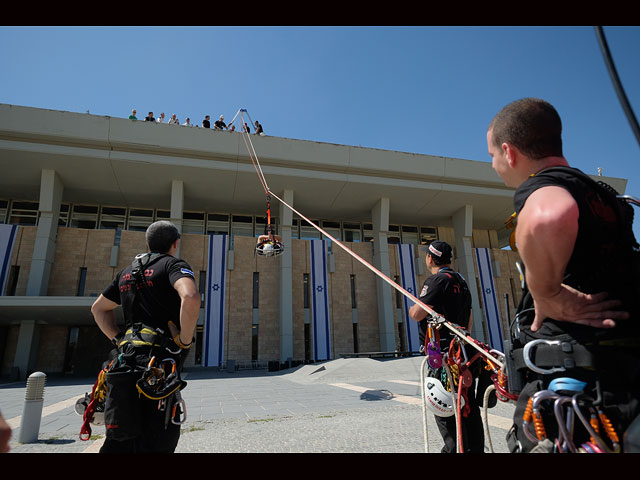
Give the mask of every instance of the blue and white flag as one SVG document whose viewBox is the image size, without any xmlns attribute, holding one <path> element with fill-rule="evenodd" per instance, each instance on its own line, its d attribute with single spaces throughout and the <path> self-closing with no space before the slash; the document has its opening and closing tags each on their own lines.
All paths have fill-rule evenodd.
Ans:
<svg viewBox="0 0 640 480">
<path fill-rule="evenodd" d="M 415 269 L 414 248 L 413 244 L 397 244 L 399 259 L 401 286 L 407 291 L 418 298 Z M 408 352 L 420 352 L 419 328 L 418 323 L 411 318 L 409 314 L 409 309 L 416 303 L 405 295 L 403 295 L 404 307 L 404 317 L 407 345 Z"/>
<path fill-rule="evenodd" d="M 0 296 L 4 294 L 6 284 L 10 268 L 11 257 L 17 233 L 18 225 L 0 224 Z"/>
<path fill-rule="evenodd" d="M 224 335 L 225 313 L 225 282 L 227 250 L 227 235 L 210 235 L 207 276 L 207 292 L 205 308 L 204 343 L 204 366 L 222 366 L 224 357 Z"/>
<path fill-rule="evenodd" d="M 476 248 L 475 251 L 479 278 L 483 299 L 484 312 L 487 323 L 487 327 L 489 338 L 489 343 L 491 347 L 502 352 L 504 351 L 503 342 L 503 334 L 501 325 L 499 309 L 493 276 L 490 256 L 490 252 L 488 248 Z"/>
<path fill-rule="evenodd" d="M 331 349 L 329 303 L 328 296 L 327 261 L 327 242 L 324 240 L 310 240 L 311 274 L 312 300 L 312 318 L 313 340 L 313 349 L 314 361 L 328 360 L 332 358 Z"/>
</svg>

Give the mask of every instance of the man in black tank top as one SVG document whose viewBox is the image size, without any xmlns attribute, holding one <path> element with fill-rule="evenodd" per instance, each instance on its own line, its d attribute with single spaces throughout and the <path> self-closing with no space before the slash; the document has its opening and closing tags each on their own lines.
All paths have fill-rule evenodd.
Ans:
<svg viewBox="0 0 640 480">
<path fill-rule="evenodd" d="M 509 187 L 516 188 L 514 202 L 517 215 L 516 244 L 524 266 L 523 295 L 516 316 L 519 331 L 511 341 L 513 348 L 506 354 L 514 366 L 509 374 L 509 384 L 518 384 L 519 397 L 508 441 L 512 451 L 540 451 L 552 444 L 559 427 L 553 416 L 553 403 L 545 422 L 549 441 L 534 437 L 532 425 L 522 422 L 527 402 L 538 390 L 558 391 L 555 386 L 568 379 L 584 382 L 583 393 L 596 401 L 592 404 L 608 416 L 622 446 L 622 437 L 640 412 L 640 330 L 638 280 L 631 267 L 637 262 L 637 245 L 631 229 L 632 208 L 618 199 L 610 187 L 599 184 L 580 171 L 570 167 L 562 152 L 561 120 L 553 106 L 543 100 L 527 98 L 510 103 L 498 113 L 488 128 L 487 141 L 493 168 Z M 592 448 L 582 431 L 576 426 L 576 448 Z M 595 448 L 615 450 L 617 445 L 597 443 Z M 625 450 L 633 451 L 634 440 L 628 434 Z"/>
</svg>

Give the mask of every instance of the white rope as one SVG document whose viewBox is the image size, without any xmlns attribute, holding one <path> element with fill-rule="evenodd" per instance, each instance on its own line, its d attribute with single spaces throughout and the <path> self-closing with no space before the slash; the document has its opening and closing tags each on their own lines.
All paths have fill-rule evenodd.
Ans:
<svg viewBox="0 0 640 480">
<path fill-rule="evenodd" d="M 489 360 L 499 367 L 504 368 L 504 364 L 478 345 L 473 338 L 465 335 L 443 317 L 406 290 L 385 275 L 354 252 L 299 212 L 270 190 L 261 168 L 259 160 L 249 134 L 243 129 L 243 137 L 248 151 L 261 183 L 266 193 L 271 195 L 321 233 L 370 270 L 396 290 L 412 300 L 431 316 L 437 325 L 443 325 L 474 348 Z M 421 366 L 421 384 L 425 453 L 429 452 L 426 404 L 424 368 L 427 360 L 426 355 Z M 459 433 L 461 421 L 458 414 L 458 408 L 453 408 L 456 421 L 456 449 L 459 453 L 461 439 Z M 445 365 L 445 369 L 453 392 L 453 381 L 449 368 Z M 243 116 L 244 110 L 241 115 L 244 126 Z"/>
<path fill-rule="evenodd" d="M 493 444 L 492 445 L 491 435 L 489 430 L 488 413 L 488 400 L 491 393 L 496 389 L 494 385 L 490 385 L 486 390 L 484 394 L 483 401 L 483 419 L 484 429 L 486 433 L 489 449 L 490 453 L 494 453 Z"/>
<path fill-rule="evenodd" d="M 423 421 L 424 441 L 425 453 L 429 453 L 428 437 L 427 418 L 428 418 L 427 411 L 426 403 L 425 386 L 425 366 L 428 359 L 426 354 L 421 364 L 420 374 L 421 378 L 421 385 L 422 407 Z"/>
</svg>

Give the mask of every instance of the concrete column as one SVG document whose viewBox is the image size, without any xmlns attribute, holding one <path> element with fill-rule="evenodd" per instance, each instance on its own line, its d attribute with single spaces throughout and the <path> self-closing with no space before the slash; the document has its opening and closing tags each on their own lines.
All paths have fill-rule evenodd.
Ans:
<svg viewBox="0 0 640 480">
<path fill-rule="evenodd" d="M 35 320 L 21 320 L 13 366 L 19 368 L 19 379 L 24 380 L 28 377 L 29 371 L 35 367 L 37 352 L 37 347 L 39 343 L 39 326 Z"/>
<path fill-rule="evenodd" d="M 26 292 L 28 296 L 46 296 L 50 274 L 55 255 L 58 221 L 63 191 L 63 184 L 55 171 L 44 169 L 41 173 L 39 212 L 40 212 L 33 254 Z"/>
<path fill-rule="evenodd" d="M 180 233 L 182 233 L 182 227 L 184 204 L 184 184 L 182 180 L 172 180 L 171 199 L 170 220 L 177 228 Z M 180 257 L 181 242 L 179 242 L 178 249 L 175 256 Z"/>
<path fill-rule="evenodd" d="M 390 266 L 388 242 L 387 238 L 389 227 L 389 205 L 390 203 L 388 198 L 381 198 L 372 210 L 372 219 L 374 242 L 374 247 L 373 264 L 378 270 L 388 277 L 390 274 Z M 380 338 L 380 345 L 381 351 L 394 351 L 396 346 L 395 336 L 392 287 L 380 277 L 376 275 L 376 284 Z"/>
<path fill-rule="evenodd" d="M 293 346 L 293 318 L 292 295 L 292 234 L 293 212 L 280 202 L 279 213 L 279 231 L 285 250 L 280 256 L 280 281 L 279 304 L 280 326 L 280 361 L 283 363 L 293 358 L 294 353 Z M 294 191 L 290 190 L 285 190 L 282 194 L 282 199 L 288 204 L 293 206 Z"/>
<path fill-rule="evenodd" d="M 474 265 L 474 258 L 472 240 L 473 216 L 473 209 L 472 205 L 467 205 L 456 212 L 452 217 L 454 228 L 456 243 L 456 263 L 458 271 L 462 274 L 467 281 L 472 297 L 472 305 L 473 321 L 471 331 L 469 332 L 472 337 L 482 342 L 486 342 L 484 332 L 483 325 L 485 321 L 479 298 Z"/>
</svg>

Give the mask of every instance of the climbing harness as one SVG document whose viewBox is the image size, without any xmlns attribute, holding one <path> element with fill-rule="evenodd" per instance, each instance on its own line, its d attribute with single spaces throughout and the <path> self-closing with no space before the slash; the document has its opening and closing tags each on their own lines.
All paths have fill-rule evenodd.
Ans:
<svg viewBox="0 0 640 480">
<path fill-rule="evenodd" d="M 152 356 L 140 379 L 136 383 L 136 388 L 140 394 L 152 400 L 162 400 L 183 389 L 187 383 L 178 376 L 177 366 L 175 360 L 171 358 L 167 358 L 163 360 L 156 366 L 156 357 Z"/>
<path fill-rule="evenodd" d="M 265 229 L 265 235 L 260 236 L 256 247 L 256 253 L 261 256 L 276 256 L 282 254 L 284 251 L 284 245 L 279 241 L 279 237 L 274 235 L 271 223 L 270 202 L 270 196 L 267 194 L 267 223 Z"/>
</svg>

